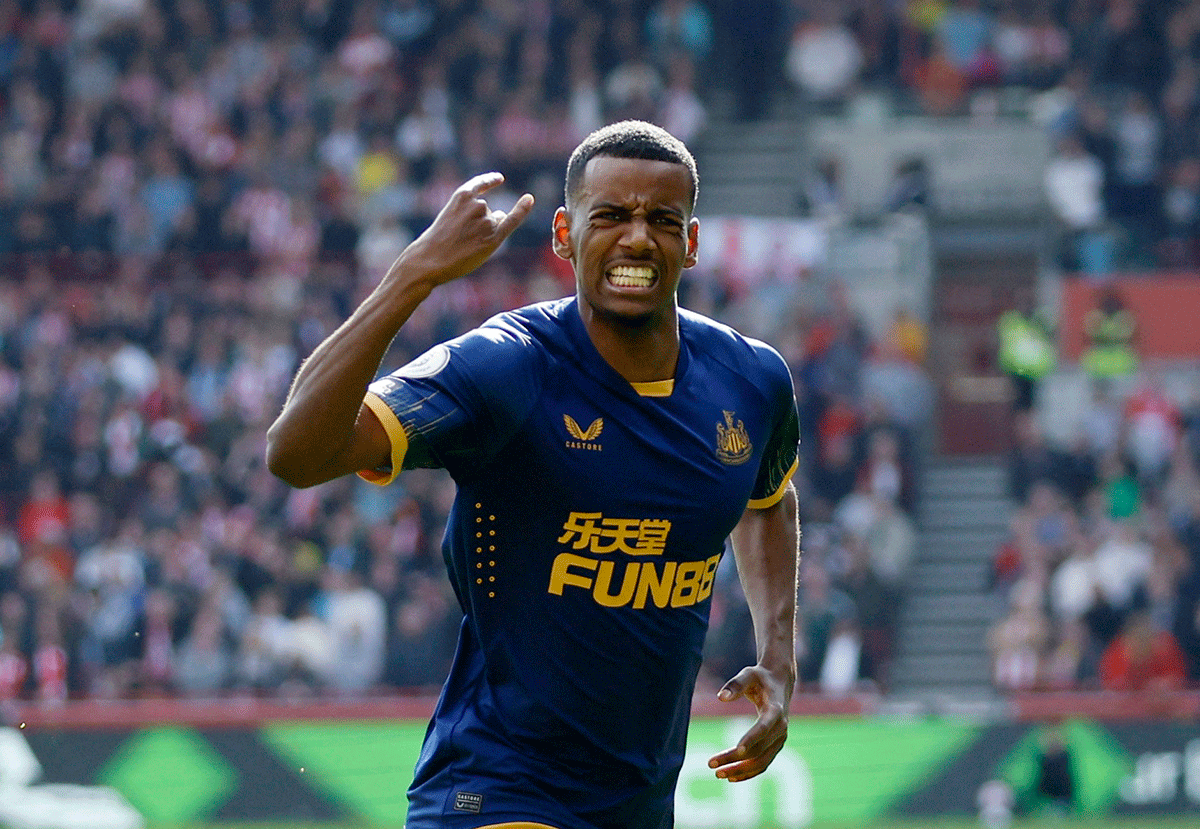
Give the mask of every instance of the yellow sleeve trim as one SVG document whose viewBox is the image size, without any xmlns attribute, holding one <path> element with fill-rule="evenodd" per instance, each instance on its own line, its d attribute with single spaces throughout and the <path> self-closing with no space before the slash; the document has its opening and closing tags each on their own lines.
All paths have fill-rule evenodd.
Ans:
<svg viewBox="0 0 1200 829">
<path fill-rule="evenodd" d="M 674 378 L 670 378 L 665 380 L 631 383 L 631 385 L 640 396 L 651 397 L 668 397 L 673 393 L 674 383 Z"/>
<path fill-rule="evenodd" d="M 407 452 L 408 444 L 407 437 L 402 425 L 392 409 L 378 395 L 368 391 L 363 401 L 377 417 L 383 426 L 389 438 L 391 446 L 391 462 L 390 469 L 360 470 L 358 476 L 371 483 L 382 486 L 391 482 L 402 469 L 403 460 Z"/>
<path fill-rule="evenodd" d="M 759 499 L 752 499 L 747 502 L 747 508 L 760 509 L 764 509 L 772 506 L 781 500 L 787 487 L 798 468 L 799 458 L 794 461 L 779 487 L 772 495 Z"/>
</svg>

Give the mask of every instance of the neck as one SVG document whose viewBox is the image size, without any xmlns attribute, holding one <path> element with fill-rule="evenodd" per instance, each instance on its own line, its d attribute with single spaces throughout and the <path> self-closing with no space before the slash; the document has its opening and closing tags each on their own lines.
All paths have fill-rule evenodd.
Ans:
<svg viewBox="0 0 1200 829">
<path fill-rule="evenodd" d="M 638 318 L 619 317 L 599 312 L 580 298 L 578 307 L 585 329 L 597 350 L 607 363 L 631 384 L 673 379 L 680 349 L 680 341 L 676 309 L 673 305 L 668 311 Z"/>
</svg>

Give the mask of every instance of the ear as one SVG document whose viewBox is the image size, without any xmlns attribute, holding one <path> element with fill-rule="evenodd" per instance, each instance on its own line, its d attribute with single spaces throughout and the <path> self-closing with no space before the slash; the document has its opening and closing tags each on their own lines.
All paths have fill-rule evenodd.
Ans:
<svg viewBox="0 0 1200 829">
<path fill-rule="evenodd" d="M 560 206 L 556 211 L 553 220 L 552 231 L 553 235 L 552 246 L 556 255 L 565 260 L 573 261 L 573 252 L 570 234 L 570 220 L 569 215 L 565 207 Z"/>
<path fill-rule="evenodd" d="M 698 251 L 698 234 L 699 222 L 697 218 L 693 217 L 689 223 L 687 231 L 687 249 L 684 262 L 684 268 L 690 268 L 696 264 Z"/>
</svg>

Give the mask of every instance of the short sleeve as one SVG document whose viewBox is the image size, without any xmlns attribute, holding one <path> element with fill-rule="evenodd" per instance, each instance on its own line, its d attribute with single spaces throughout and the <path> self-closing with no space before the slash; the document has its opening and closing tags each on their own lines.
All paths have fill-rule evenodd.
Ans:
<svg viewBox="0 0 1200 829">
<path fill-rule="evenodd" d="M 758 475 L 748 507 L 758 509 L 770 507 L 781 499 L 798 466 L 799 432 L 798 413 L 790 371 L 780 355 L 768 347 L 762 345 L 761 350 L 766 366 L 765 376 L 772 403 L 772 429 L 761 458 Z"/>
<path fill-rule="evenodd" d="M 540 389 L 542 352 L 530 338 L 512 326 L 486 326 L 435 347 L 404 366 L 370 384 L 365 402 L 382 422 L 392 444 L 391 461 L 387 468 L 360 471 L 360 477 L 377 484 L 389 483 L 402 468 L 444 468 L 457 478 L 468 474 L 500 451 L 528 415 Z"/>
</svg>

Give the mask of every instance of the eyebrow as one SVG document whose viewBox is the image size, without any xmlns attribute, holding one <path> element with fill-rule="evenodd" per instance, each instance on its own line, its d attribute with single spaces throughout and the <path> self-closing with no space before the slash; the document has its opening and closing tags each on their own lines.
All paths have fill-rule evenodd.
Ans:
<svg viewBox="0 0 1200 829">
<path fill-rule="evenodd" d="M 623 204 L 610 202 L 601 202 L 592 206 L 588 212 L 589 216 L 600 211 L 606 211 L 631 212 L 630 208 Z M 662 215 L 664 214 L 676 217 L 682 220 L 686 218 L 686 212 L 667 206 L 657 206 L 648 211 L 648 215 Z"/>
</svg>

